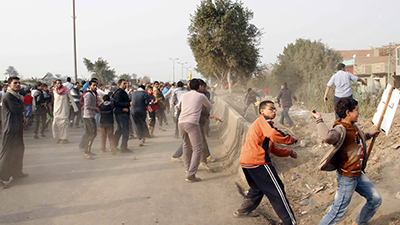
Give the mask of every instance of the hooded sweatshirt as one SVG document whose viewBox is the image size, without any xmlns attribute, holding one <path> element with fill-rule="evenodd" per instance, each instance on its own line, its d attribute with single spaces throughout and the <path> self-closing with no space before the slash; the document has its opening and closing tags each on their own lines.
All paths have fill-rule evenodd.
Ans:
<svg viewBox="0 0 400 225">
<path fill-rule="evenodd" d="M 103 127 L 109 127 L 113 126 L 113 112 L 114 106 L 111 101 L 106 101 L 102 103 L 99 108 L 101 117 L 100 118 L 100 126 Z"/>
</svg>

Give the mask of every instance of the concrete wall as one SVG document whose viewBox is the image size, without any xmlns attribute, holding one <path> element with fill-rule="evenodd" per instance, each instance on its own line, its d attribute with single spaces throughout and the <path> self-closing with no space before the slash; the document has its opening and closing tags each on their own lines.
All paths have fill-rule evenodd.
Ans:
<svg viewBox="0 0 400 225">
<path fill-rule="evenodd" d="M 249 128 L 251 124 L 248 122 L 239 114 L 226 102 L 221 98 L 215 95 L 214 101 L 213 112 L 212 114 L 220 118 L 224 122 L 219 127 L 219 138 L 223 145 L 228 165 L 231 166 L 237 170 L 242 178 L 244 178 L 241 168 L 239 164 L 239 159 L 241 148 L 245 142 L 245 137 Z"/>
</svg>

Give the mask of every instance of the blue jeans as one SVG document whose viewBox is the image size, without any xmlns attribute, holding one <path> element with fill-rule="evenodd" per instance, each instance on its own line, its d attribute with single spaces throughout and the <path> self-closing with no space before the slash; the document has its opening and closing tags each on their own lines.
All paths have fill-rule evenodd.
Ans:
<svg viewBox="0 0 400 225">
<path fill-rule="evenodd" d="M 122 150 L 127 150 L 127 145 L 129 137 L 130 125 L 129 113 L 121 113 L 123 114 L 119 114 L 115 115 L 116 120 L 117 124 L 117 128 L 115 132 L 115 146 L 118 146 L 119 140 L 122 134 L 122 138 L 120 148 Z"/>
<path fill-rule="evenodd" d="M 27 123 L 26 127 L 29 127 L 32 116 L 32 105 L 24 105 L 25 109 L 25 118 L 27 119 Z"/>
<path fill-rule="evenodd" d="M 351 178 L 343 176 L 337 173 L 337 178 L 338 186 L 334 202 L 331 209 L 324 217 L 321 221 L 320 225 L 336 224 L 343 216 L 351 200 L 352 196 L 355 191 L 368 200 L 361 210 L 355 221 L 359 225 L 369 224 L 368 223 L 374 215 L 381 204 L 383 200 L 377 190 L 367 176 L 362 173 L 359 177 L 355 177 Z"/>
</svg>

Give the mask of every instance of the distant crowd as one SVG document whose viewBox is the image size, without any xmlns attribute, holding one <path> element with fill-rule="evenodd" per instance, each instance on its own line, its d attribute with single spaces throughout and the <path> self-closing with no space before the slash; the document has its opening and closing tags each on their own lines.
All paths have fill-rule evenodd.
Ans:
<svg viewBox="0 0 400 225">
<path fill-rule="evenodd" d="M 67 78 L 65 82 L 59 79 L 49 84 L 39 82 L 32 88 L 21 86 L 20 80 L 15 88 L 10 90 L 10 84 L 6 82 L 0 93 L 0 97 L 15 91 L 23 105 L 23 110 L 21 124 L 21 134 L 23 130 L 27 131 L 32 129 L 33 139 L 46 138 L 46 131 L 51 131 L 56 144 L 69 144 L 68 133 L 70 128 L 83 129 L 82 137 L 78 145 L 85 158 L 94 160 L 96 153 L 91 148 L 99 130 L 101 135 L 100 142 L 100 152 L 109 152 L 113 155 L 120 153 L 129 153 L 133 152 L 128 147 L 128 141 L 137 137 L 139 147 L 143 146 L 148 138 L 155 138 L 155 127 L 158 120 L 158 131 L 167 131 L 163 128 L 164 124 L 168 125 L 167 115 L 170 114 L 175 123 L 174 139 L 182 137 L 183 142 L 177 151 L 170 159 L 175 162 L 183 161 L 188 172 L 186 180 L 191 181 L 197 181 L 195 174 L 199 166 L 211 172 L 206 160 L 212 160 L 206 140 L 209 133 L 209 118 L 219 119 L 210 114 L 213 92 L 202 79 L 193 79 L 188 83 L 179 82 L 170 84 L 156 81 L 151 83 L 133 85 L 125 79 L 120 79 L 117 84 L 100 84 L 97 78 L 93 78 L 89 81 L 71 83 L 71 78 Z M 184 101 L 180 98 L 186 93 L 196 93 Z M 3 122 L 9 122 L 7 116 L 3 116 Z M 9 181 L 8 175 L 0 180 Z M 18 173 L 22 173 L 22 167 L 17 169 Z M 199 129 L 193 130 L 192 123 Z M 22 134 L 19 141 L 23 144 Z M 199 98 L 202 104 L 196 104 Z M 192 150 L 199 154 L 191 154 Z M 108 138 L 109 146 L 105 145 Z M 22 161 L 23 154 L 19 155 Z M 197 157 L 192 159 L 192 155 Z"/>
</svg>

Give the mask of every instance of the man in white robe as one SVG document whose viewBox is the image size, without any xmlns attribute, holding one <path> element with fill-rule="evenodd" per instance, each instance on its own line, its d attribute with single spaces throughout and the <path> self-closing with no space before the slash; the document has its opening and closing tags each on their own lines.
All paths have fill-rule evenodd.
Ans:
<svg viewBox="0 0 400 225">
<path fill-rule="evenodd" d="M 54 102 L 53 123 L 52 127 L 53 133 L 53 137 L 57 140 L 57 144 L 68 144 L 68 138 L 67 140 L 68 135 L 69 123 L 70 107 L 73 107 L 74 112 L 79 111 L 74 101 L 69 89 L 65 86 L 62 85 L 62 81 L 58 79 L 55 84 L 55 88 L 53 89 L 54 97 Z"/>
</svg>

